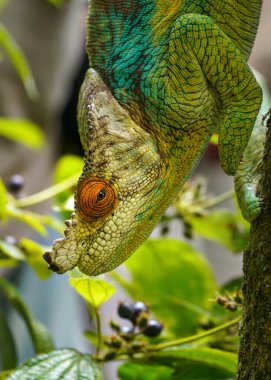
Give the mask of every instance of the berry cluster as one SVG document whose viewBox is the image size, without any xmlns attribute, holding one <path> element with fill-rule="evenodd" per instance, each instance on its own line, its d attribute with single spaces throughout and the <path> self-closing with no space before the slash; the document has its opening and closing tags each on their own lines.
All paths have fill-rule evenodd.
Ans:
<svg viewBox="0 0 271 380">
<path fill-rule="evenodd" d="M 242 293 L 240 291 L 236 291 L 236 292 L 222 296 L 223 295 L 217 295 L 216 300 L 218 304 L 219 305 L 230 311 L 235 311 L 242 307 L 243 299 Z"/>
<path fill-rule="evenodd" d="M 117 311 L 120 318 L 130 321 L 130 325 L 125 325 L 121 326 L 112 320 L 110 323 L 110 327 L 114 330 L 116 334 L 106 339 L 105 343 L 107 346 L 116 350 L 128 345 L 128 347 L 132 352 L 136 352 L 141 350 L 145 347 L 145 342 L 141 340 L 136 340 L 137 336 L 144 335 L 150 338 L 154 338 L 159 336 L 163 329 L 163 325 L 156 320 L 151 318 L 149 312 L 148 307 L 142 301 L 138 301 L 133 303 L 124 302 L 120 302 Z"/>
</svg>

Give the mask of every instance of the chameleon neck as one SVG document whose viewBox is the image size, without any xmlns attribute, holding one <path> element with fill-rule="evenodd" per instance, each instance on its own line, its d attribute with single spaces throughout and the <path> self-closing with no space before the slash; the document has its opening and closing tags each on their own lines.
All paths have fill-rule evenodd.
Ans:
<svg viewBox="0 0 271 380">
<path fill-rule="evenodd" d="M 106 84 L 110 86 L 110 61 L 115 59 L 119 62 L 128 61 L 131 65 L 131 58 L 128 52 L 132 51 L 134 60 L 139 66 L 143 55 L 147 56 L 151 47 L 164 45 L 173 24 L 180 14 L 187 14 L 192 13 L 210 16 L 216 23 L 233 41 L 243 55 L 247 58 L 250 54 L 257 30 L 260 15 L 262 0 L 144 0 L 92 0 L 88 17 L 87 36 L 87 51 L 91 61 L 91 66 L 99 72 Z M 134 67 L 131 67 L 131 72 L 134 72 Z"/>
</svg>

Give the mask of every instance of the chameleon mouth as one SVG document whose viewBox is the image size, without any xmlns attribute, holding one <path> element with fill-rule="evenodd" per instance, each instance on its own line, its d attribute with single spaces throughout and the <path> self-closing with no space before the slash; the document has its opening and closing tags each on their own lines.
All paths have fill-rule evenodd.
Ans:
<svg viewBox="0 0 271 380">
<path fill-rule="evenodd" d="M 73 212 L 71 220 L 66 220 L 65 223 L 67 228 L 64 232 L 65 237 L 63 238 L 54 240 L 53 244 L 52 249 L 45 252 L 43 256 L 44 260 L 48 263 L 48 268 L 53 271 L 59 274 L 65 273 L 67 271 L 74 268 L 76 266 L 80 256 L 77 251 L 77 246 L 76 242 L 74 238 L 75 234 L 75 228 L 77 224 L 77 220 L 75 219 L 75 215 Z"/>
<path fill-rule="evenodd" d="M 52 251 L 52 250 L 45 252 L 43 255 L 44 260 L 48 263 L 48 269 L 49 269 L 55 272 L 59 272 L 60 268 L 55 264 L 53 263 L 52 258 L 52 256 L 51 258 L 53 252 Z"/>
</svg>

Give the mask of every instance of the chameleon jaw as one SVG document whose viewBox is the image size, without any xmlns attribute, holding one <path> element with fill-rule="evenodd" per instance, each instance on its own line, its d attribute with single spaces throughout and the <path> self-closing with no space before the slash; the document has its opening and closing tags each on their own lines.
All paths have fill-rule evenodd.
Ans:
<svg viewBox="0 0 271 380">
<path fill-rule="evenodd" d="M 69 270 L 73 269 L 77 264 L 80 257 L 80 254 L 77 249 L 77 245 L 75 240 L 73 240 L 73 236 L 75 233 L 75 228 L 77 224 L 77 221 L 73 212 L 71 220 L 66 220 L 65 223 L 67 228 L 64 232 L 65 237 L 63 238 L 54 240 L 53 244 L 52 249 L 44 253 L 43 258 L 48 264 L 48 268 L 53 271 L 59 274 L 62 274 Z"/>
</svg>

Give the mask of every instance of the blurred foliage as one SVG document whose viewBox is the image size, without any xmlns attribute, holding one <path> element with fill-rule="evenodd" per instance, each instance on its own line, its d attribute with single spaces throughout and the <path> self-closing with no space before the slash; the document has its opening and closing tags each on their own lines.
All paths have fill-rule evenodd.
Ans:
<svg viewBox="0 0 271 380">
<path fill-rule="evenodd" d="M 115 287 L 101 278 L 95 279 L 84 276 L 76 269 L 69 273 L 71 286 L 86 301 L 88 316 L 96 321 L 96 330 L 83 332 L 96 348 L 96 355 L 82 354 L 73 349 L 55 350 L 50 334 L 45 326 L 36 320 L 16 288 L 4 278 L 0 278 L 1 305 L 9 302 L 25 322 L 37 356 L 28 360 L 17 368 L 17 355 L 13 329 L 3 307 L 0 311 L 0 361 L 2 368 L 0 379 L 18 380 L 31 379 L 49 380 L 62 379 L 81 379 L 98 380 L 102 378 L 101 363 L 113 360 L 123 360 L 118 370 L 121 380 L 206 380 L 231 379 L 235 377 L 238 346 L 237 330 L 242 302 L 240 290 L 241 279 L 234 279 L 221 287 L 216 283 L 210 265 L 192 245 L 194 236 L 199 236 L 215 243 L 226 248 L 235 253 L 242 251 L 248 239 L 249 227 L 238 210 L 231 212 L 216 208 L 226 200 L 234 198 L 233 190 L 214 198 L 208 193 L 204 182 L 198 180 L 186 184 L 175 200 L 171 212 L 167 212 L 160 222 L 160 228 L 163 236 L 159 239 L 146 241 L 125 264 L 129 276 L 128 280 L 115 271 L 110 275 L 134 300 L 146 302 L 148 309 L 136 323 L 143 324 L 153 315 L 165 326 L 160 336 L 153 338 L 135 332 L 135 323 L 128 320 L 124 326 L 111 320 L 112 336 L 106 337 L 102 335 L 100 308 L 115 292 Z M 13 219 L 27 225 L 44 237 L 50 228 L 60 233 L 64 229 L 63 222 L 73 208 L 73 198 L 75 187 L 83 166 L 82 157 L 69 155 L 60 158 L 55 167 L 54 184 L 38 193 L 24 196 L 10 190 L 0 178 L 0 223 L 7 225 Z M 0 267 L 11 268 L 25 262 L 31 267 L 40 280 L 45 281 L 51 273 L 42 257 L 46 247 L 23 236 L 17 240 L 12 237 L 0 236 Z M 38 93 L 30 68 L 22 51 L 6 28 L 0 23 L 0 49 L 8 56 L 21 80 L 29 97 L 35 99 Z M 44 144 L 44 137 L 39 127 L 30 121 L 0 117 L 0 136 L 22 144 L 32 149 L 40 149 Z M 40 215 L 27 208 L 48 199 L 53 199 L 55 215 Z M 166 238 L 173 222 L 178 221 L 183 232 L 180 241 Z M 65 6 L 65 0 L 45 0 L 58 7 Z M 9 0 L 0 0 L 0 12 L 7 4 Z M 217 144 L 217 135 L 211 141 Z"/>
<path fill-rule="evenodd" d="M 45 143 L 43 134 L 39 126 L 27 120 L 20 119 L 16 119 L 4 117 L 0 117 L 0 136 L 10 139 L 14 141 L 25 145 L 30 148 L 37 150 L 41 149 Z"/>
<path fill-rule="evenodd" d="M 0 23 L 0 48 L 4 51 L 11 61 L 21 80 L 28 95 L 32 99 L 36 99 L 38 96 L 38 90 L 31 71 L 24 54 L 13 38 L 9 33 L 2 23 Z M 2 3 L 2 7 L 4 7 L 5 3 Z M 1 3 L 0 6 L 1 9 Z"/>
<path fill-rule="evenodd" d="M 63 7 L 67 1 L 68 0 L 47 0 L 48 2 L 59 8 Z"/>
<path fill-rule="evenodd" d="M 240 313 L 241 301 L 236 300 L 239 296 L 240 279 L 234 279 L 220 288 L 216 282 L 209 264 L 204 258 L 190 243 L 167 238 L 167 232 L 170 231 L 172 221 L 179 221 L 186 236 L 189 225 L 189 238 L 192 242 L 194 236 L 201 236 L 227 248 L 234 252 L 238 252 L 243 248 L 248 236 L 248 224 L 243 220 L 238 211 L 231 213 L 222 209 L 212 209 L 234 196 L 232 191 L 216 198 L 209 196 L 201 180 L 188 183 L 175 200 L 173 210 L 162 218 L 160 225 L 164 235 L 159 239 L 151 239 L 144 243 L 125 264 L 130 275 L 128 280 L 116 271 L 110 273 L 113 279 L 119 283 L 132 299 L 143 301 L 147 304 L 151 314 L 164 325 L 164 329 L 160 337 L 154 338 L 146 337 L 141 333 L 133 334 L 131 323 L 119 326 L 111 320 L 112 336 L 106 337 L 102 335 L 100 309 L 101 305 L 109 299 L 115 291 L 115 287 L 101 278 L 90 278 L 81 274 L 77 269 L 70 272 L 70 283 L 78 294 L 84 298 L 90 318 L 96 321 L 96 331 L 85 331 L 85 336 L 96 348 L 96 354 L 91 358 L 80 354 L 73 350 L 57 350 L 29 360 L 12 373 L 9 379 L 23 379 L 39 373 L 39 379 L 56 379 L 54 371 L 56 361 L 62 363 L 61 369 L 62 373 L 72 374 L 77 364 L 81 365 L 82 375 L 92 379 L 101 379 L 100 368 L 96 366 L 95 361 L 104 361 L 121 359 L 125 361 L 119 368 L 119 379 L 191 379 L 196 380 L 229 379 L 234 377 L 236 369 L 238 345 L 237 329 Z M 69 155 L 60 158 L 55 167 L 54 180 L 55 184 L 39 193 L 17 198 L 1 181 L 2 223 L 8 223 L 13 217 L 29 225 L 41 234 L 46 234 L 48 227 L 60 230 L 60 223 L 55 216 L 41 215 L 28 211 L 27 207 L 53 197 L 59 218 L 63 220 L 67 212 L 67 201 L 73 197 L 76 180 L 84 164 L 81 158 Z M 29 264 L 40 279 L 45 280 L 50 274 L 41 254 L 47 249 L 34 241 L 23 237 L 17 241 L 11 241 L 2 235 L 0 242 L 0 265 L 4 267 L 17 265 L 23 261 Z M 38 344 L 36 337 L 41 337 L 40 328 L 49 343 L 50 339 L 47 331 L 36 321 L 16 290 L 4 280 L 1 286 L 6 302 L 10 302 L 20 314 L 28 326 L 34 345 Z M 16 362 L 16 349 L 12 330 L 9 326 L 4 335 L 5 345 L 10 354 L 2 357 L 2 363 L 8 363 L 3 367 L 2 378 L 9 375 Z M 7 325 L 6 317 L 2 312 L 0 320 L 3 326 Z M 128 335 L 121 331 L 132 331 Z M 38 345 L 37 354 L 42 351 Z"/>
</svg>

